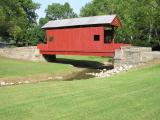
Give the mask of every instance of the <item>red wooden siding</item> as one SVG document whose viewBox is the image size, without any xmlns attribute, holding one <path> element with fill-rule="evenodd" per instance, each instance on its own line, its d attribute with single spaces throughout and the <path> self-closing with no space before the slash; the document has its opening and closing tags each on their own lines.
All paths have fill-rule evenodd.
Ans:
<svg viewBox="0 0 160 120">
<path fill-rule="evenodd" d="M 49 45 L 48 46 L 50 50 L 57 51 L 89 51 L 87 52 L 91 51 L 93 52 L 100 51 L 102 50 L 104 35 L 103 31 L 103 27 L 89 27 L 85 28 L 73 28 L 59 29 L 47 30 L 47 37 L 48 35 L 47 41 Z M 100 41 L 94 41 L 94 35 L 100 35 Z M 50 36 L 54 36 L 54 41 L 51 42 L 49 39 L 50 39 Z"/>
<path fill-rule="evenodd" d="M 124 44 L 115 44 L 114 42 L 112 43 L 104 43 L 104 27 L 102 26 L 98 26 L 100 27 L 91 27 L 73 28 L 69 28 L 61 29 L 63 28 L 51 29 L 47 30 L 47 45 L 43 44 L 38 45 L 38 49 L 39 48 L 41 53 L 44 54 L 61 54 L 78 55 L 84 55 L 103 56 L 113 56 L 114 54 L 115 49 L 116 49 L 123 45 L 124 47 Z M 94 35 L 99 35 L 100 37 L 99 41 L 94 41 Z M 53 38 L 53 41 L 50 40 L 50 38 Z"/>
</svg>

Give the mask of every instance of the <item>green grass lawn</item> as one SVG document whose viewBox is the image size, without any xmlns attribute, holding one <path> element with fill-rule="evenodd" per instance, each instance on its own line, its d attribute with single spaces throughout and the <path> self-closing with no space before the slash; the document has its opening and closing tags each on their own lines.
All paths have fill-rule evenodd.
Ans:
<svg viewBox="0 0 160 120">
<path fill-rule="evenodd" d="M 66 64 L 56 63 L 49 63 L 43 62 L 39 63 L 26 61 L 10 59 L 6 58 L 0 57 L 0 77 L 4 77 L 21 76 L 35 75 L 40 74 L 55 73 L 59 72 L 74 71 L 75 69 L 75 68 Z M 76 60 L 83 60 L 94 61 L 101 62 L 106 61 L 109 59 L 107 58 L 101 57 L 97 57 L 79 56 L 64 56 L 60 55 L 62 56 L 58 56 L 58 58 L 62 58 Z"/>
<path fill-rule="evenodd" d="M 13 86 L 4 87 L 0 87 L 0 120 L 159 120 L 160 118 L 160 63 L 152 66 L 141 68 L 137 70 L 132 70 L 128 72 L 119 74 L 114 76 L 110 78 L 96 79 L 68 81 L 63 81 L 45 82 L 34 84 L 28 84 Z"/>
<path fill-rule="evenodd" d="M 17 76 L 24 76 L 40 74 L 51 73 L 57 72 L 61 72 L 74 69 L 73 67 L 67 65 L 55 63 L 51 63 L 41 62 L 42 63 L 31 62 L 19 60 L 10 59 L 6 58 L 2 58 L 1 56 L 0 61 L 0 77 L 4 77 Z"/>
<path fill-rule="evenodd" d="M 83 60 L 84 62 L 84 60 L 88 61 L 86 60 L 91 61 L 102 62 L 106 62 L 111 60 L 112 58 L 107 57 L 103 57 L 91 56 L 79 56 L 65 55 L 67 56 L 62 55 L 58 55 L 57 58 L 62 58 L 76 60 Z"/>
</svg>

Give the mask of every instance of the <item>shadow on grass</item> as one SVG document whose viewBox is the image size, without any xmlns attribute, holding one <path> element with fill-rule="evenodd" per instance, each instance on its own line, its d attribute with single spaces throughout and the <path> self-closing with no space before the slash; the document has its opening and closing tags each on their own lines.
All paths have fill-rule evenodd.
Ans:
<svg viewBox="0 0 160 120">
<path fill-rule="evenodd" d="M 111 64 L 106 65 L 100 62 L 87 60 L 78 60 L 70 59 L 66 58 L 68 59 L 64 58 L 57 58 L 53 61 L 51 62 L 55 63 L 68 64 L 72 65 L 76 67 L 82 68 L 95 69 L 107 69 L 108 70 L 113 68 L 113 65 Z"/>
</svg>

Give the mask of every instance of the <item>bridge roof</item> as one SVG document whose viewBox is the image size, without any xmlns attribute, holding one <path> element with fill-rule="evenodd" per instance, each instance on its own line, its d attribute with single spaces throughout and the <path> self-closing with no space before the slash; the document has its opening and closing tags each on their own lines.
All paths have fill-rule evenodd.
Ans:
<svg viewBox="0 0 160 120">
<path fill-rule="evenodd" d="M 69 19 L 55 20 L 50 21 L 43 26 L 42 27 L 43 29 L 54 28 L 72 27 L 79 26 L 95 25 L 109 25 L 118 26 L 116 27 L 121 26 L 121 23 L 119 19 L 116 15 L 105 15 L 103 16 L 93 16 L 89 17 L 73 18 Z"/>
</svg>

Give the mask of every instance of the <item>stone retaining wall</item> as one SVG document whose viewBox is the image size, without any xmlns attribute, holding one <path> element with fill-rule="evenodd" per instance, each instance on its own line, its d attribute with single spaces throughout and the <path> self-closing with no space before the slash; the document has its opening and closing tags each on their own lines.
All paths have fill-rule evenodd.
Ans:
<svg viewBox="0 0 160 120">
<path fill-rule="evenodd" d="M 135 65 L 149 61 L 153 59 L 158 58 L 160 59 L 160 52 L 154 51 L 154 53 L 150 47 L 138 47 L 128 46 L 126 47 L 121 47 L 121 48 L 116 50 L 115 52 L 114 61 L 114 66 L 116 67 L 126 65 Z M 44 56 L 44 57 L 40 54 L 38 48 L 35 46 L 31 46 L 29 47 L 25 47 L 7 48 L 1 48 L 0 51 L 0 56 L 4 56 L 5 57 L 19 59 L 33 61 L 39 62 L 40 61 L 46 61 L 47 57 Z"/>
<path fill-rule="evenodd" d="M 140 47 L 132 46 L 129 46 L 125 47 L 121 47 L 121 48 L 116 50 L 114 58 L 114 66 L 116 67 L 126 65 L 136 65 L 138 64 L 147 62 L 153 59 L 160 58 L 160 52 L 156 51 L 151 51 L 153 50 L 149 47 Z"/>
<path fill-rule="evenodd" d="M 36 46 L 31 46 L 29 47 L 22 47 L 8 48 L 4 48 L 2 49 L 1 47 L 0 52 L 0 56 L 2 56 L 10 58 L 19 59 L 33 61 L 38 61 L 36 62 L 41 61 L 45 61 L 45 60 L 41 54 L 39 54 L 39 51 Z"/>
</svg>

